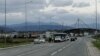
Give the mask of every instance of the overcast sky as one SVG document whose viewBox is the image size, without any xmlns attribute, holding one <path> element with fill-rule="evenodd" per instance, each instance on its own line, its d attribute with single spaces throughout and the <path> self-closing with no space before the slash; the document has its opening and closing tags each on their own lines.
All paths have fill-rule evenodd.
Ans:
<svg viewBox="0 0 100 56">
<path fill-rule="evenodd" d="M 27 12 L 28 18 L 27 16 L 28 22 L 38 22 L 40 18 L 41 22 L 50 22 L 50 20 L 51 19 L 52 19 L 51 21 L 54 22 L 61 24 L 64 23 L 66 25 L 70 25 L 75 23 L 77 19 L 78 18 L 79 18 L 88 24 L 93 23 L 95 23 L 95 0 L 26 0 L 27 6 Z M 14 24 L 23 23 L 25 20 L 24 21 L 25 17 L 25 0 L 7 0 L 7 24 Z M 0 0 L 0 25 L 4 24 L 4 15 L 5 15 L 4 11 L 5 7 L 4 8 L 5 3 L 4 1 L 6 0 Z M 98 23 L 100 20 L 99 21 L 100 16 L 100 0 L 97 0 L 98 6 Z"/>
</svg>

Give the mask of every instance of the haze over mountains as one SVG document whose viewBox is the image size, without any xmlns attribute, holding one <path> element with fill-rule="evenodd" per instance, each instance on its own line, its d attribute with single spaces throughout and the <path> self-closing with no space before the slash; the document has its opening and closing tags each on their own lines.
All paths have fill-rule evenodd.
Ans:
<svg viewBox="0 0 100 56">
<path fill-rule="evenodd" d="M 10 32 L 14 31 L 14 29 L 7 27 L 5 28 L 4 26 L 0 26 L 0 33 L 2 33 L 6 31 L 6 32 Z"/>
<path fill-rule="evenodd" d="M 41 23 L 37 22 L 33 22 L 35 23 L 29 22 L 27 24 L 27 30 L 26 30 L 26 26 L 25 23 L 18 24 L 8 25 L 6 29 L 4 26 L 0 26 L 0 32 L 2 32 L 6 30 L 7 31 L 41 31 L 52 30 L 63 30 L 61 29 L 66 30 L 71 29 L 76 27 L 78 27 L 74 25 L 76 24 L 74 24 L 70 26 L 64 26 L 57 23 L 51 22 L 52 23 L 46 22 L 39 22 Z M 86 24 L 81 24 L 80 23 L 79 28 L 91 28 L 95 29 L 96 28 L 95 23 L 91 23 L 93 24 L 84 25 Z M 98 29 L 100 29 L 100 24 L 98 24 Z"/>
<path fill-rule="evenodd" d="M 27 25 L 27 30 L 26 30 L 26 26 L 25 23 L 18 24 L 10 25 L 8 26 L 11 28 L 15 30 L 16 31 L 41 31 L 51 30 L 55 30 L 68 29 L 73 28 L 69 26 L 64 26 L 57 23 L 51 22 L 52 23 L 47 22 L 49 23 L 45 22 L 39 22 L 41 23 L 37 22 L 33 22 L 35 23 L 28 22 Z"/>
</svg>

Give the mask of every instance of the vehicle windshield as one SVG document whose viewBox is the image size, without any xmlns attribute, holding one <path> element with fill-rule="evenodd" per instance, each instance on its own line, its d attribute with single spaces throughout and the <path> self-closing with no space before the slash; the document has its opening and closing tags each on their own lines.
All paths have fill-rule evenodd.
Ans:
<svg viewBox="0 0 100 56">
<path fill-rule="evenodd" d="M 100 0 L 0 0 L 0 56 L 100 56 Z"/>
</svg>

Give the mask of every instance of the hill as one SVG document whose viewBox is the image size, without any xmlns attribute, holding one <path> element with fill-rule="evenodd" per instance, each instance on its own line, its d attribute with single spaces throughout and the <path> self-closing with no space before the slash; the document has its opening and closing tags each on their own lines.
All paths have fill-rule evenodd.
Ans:
<svg viewBox="0 0 100 56">
<path fill-rule="evenodd" d="M 34 23 L 28 22 L 27 25 L 27 30 L 26 29 L 25 23 L 18 24 L 10 25 L 9 27 L 15 30 L 16 31 L 41 31 L 51 30 L 55 30 L 68 29 L 73 28 L 69 26 L 63 26 L 59 24 L 53 22 L 51 23 L 39 22 L 41 23 L 36 22 Z"/>
</svg>

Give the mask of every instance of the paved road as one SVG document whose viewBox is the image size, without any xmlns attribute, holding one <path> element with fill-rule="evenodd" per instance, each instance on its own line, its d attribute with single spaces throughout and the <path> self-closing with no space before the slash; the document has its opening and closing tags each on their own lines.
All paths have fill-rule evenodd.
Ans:
<svg viewBox="0 0 100 56">
<path fill-rule="evenodd" d="M 68 42 L 56 43 L 51 43 L 39 44 L 33 45 L 35 44 L 29 44 L 31 45 L 16 48 L 8 49 L 4 50 L 0 50 L 0 56 L 88 56 L 87 47 L 85 42 L 85 38 L 78 38 L 78 40 L 74 42 L 66 41 Z"/>
</svg>

